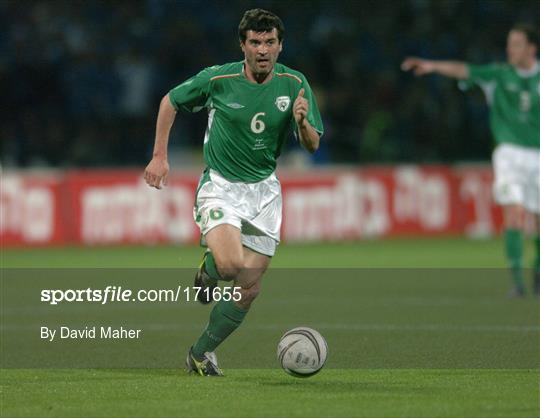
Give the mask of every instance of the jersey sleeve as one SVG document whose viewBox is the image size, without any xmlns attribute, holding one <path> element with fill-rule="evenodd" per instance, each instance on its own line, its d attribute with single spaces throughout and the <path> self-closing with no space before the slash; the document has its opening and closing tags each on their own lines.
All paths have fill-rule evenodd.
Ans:
<svg viewBox="0 0 540 418">
<path fill-rule="evenodd" d="M 469 75 L 468 79 L 462 80 L 459 83 L 460 88 L 464 90 L 468 89 L 474 85 L 478 85 L 483 88 L 484 86 L 496 83 L 498 77 L 502 69 L 500 64 L 474 65 L 468 64 Z"/>
<path fill-rule="evenodd" d="M 316 99 L 310 86 L 306 78 L 302 75 L 300 78 L 302 79 L 302 83 L 300 88 L 305 88 L 304 96 L 308 102 L 308 112 L 307 119 L 311 126 L 318 132 L 321 137 L 324 133 L 324 129 L 320 113 L 318 107 Z M 299 137 L 298 136 L 298 127 L 294 121 L 294 117 L 293 115 L 294 130 L 295 136 Z"/>
<path fill-rule="evenodd" d="M 475 83 L 478 83 L 495 81 L 498 77 L 502 69 L 499 64 L 478 65 L 474 65 L 468 64 L 469 72 L 469 80 Z"/>
<path fill-rule="evenodd" d="M 486 98 L 488 105 L 492 104 L 494 96 L 494 92 L 500 75 L 504 68 L 501 64 L 473 65 L 468 63 L 469 78 L 458 82 L 458 87 L 462 90 L 467 90 L 477 84 L 482 90 Z"/>
<path fill-rule="evenodd" d="M 188 112 L 197 112 L 206 106 L 210 95 L 210 81 L 212 74 L 211 68 L 207 68 L 170 90 L 168 95 L 171 103 L 176 110 L 182 110 Z"/>
</svg>

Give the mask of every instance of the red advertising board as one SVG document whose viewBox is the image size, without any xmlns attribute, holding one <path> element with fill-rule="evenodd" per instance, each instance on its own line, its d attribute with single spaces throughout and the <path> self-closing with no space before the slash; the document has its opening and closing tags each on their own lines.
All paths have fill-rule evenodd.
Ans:
<svg viewBox="0 0 540 418">
<path fill-rule="evenodd" d="M 404 166 L 388 168 L 368 168 L 360 170 L 336 172 L 314 176 L 311 174 L 302 179 L 285 177 L 282 182 L 284 199 L 284 238 L 292 241 L 348 239 L 396 235 L 424 235 L 455 234 L 461 232 L 458 221 L 456 183 L 450 167 L 430 167 Z"/>
<path fill-rule="evenodd" d="M 491 171 L 488 166 L 472 167 L 422 166 L 412 165 L 355 169 L 314 170 L 302 174 L 287 172 L 280 173 L 283 193 L 283 215 L 282 238 L 288 241 L 313 241 L 395 236 L 428 236 L 465 234 L 473 236 L 489 236 L 497 232 L 501 223 L 500 209 L 495 206 L 491 196 Z M 175 173 L 170 176 L 169 185 L 158 191 L 147 186 L 138 171 L 110 170 L 106 171 L 71 171 L 60 174 L 13 173 L 2 176 L 0 192 L 1 225 L 0 236 L 3 246 L 63 244 L 71 243 L 91 245 L 110 244 L 189 243 L 198 241 L 198 230 L 193 221 L 192 209 L 198 175 L 193 173 Z"/>
<path fill-rule="evenodd" d="M 62 209 L 63 197 L 60 190 L 60 177 L 54 174 L 44 175 L 37 175 L 3 174 L 0 181 L 0 239 L 2 246 L 25 245 L 39 245 L 58 244 L 66 242 L 66 226 L 62 218 Z"/>
<path fill-rule="evenodd" d="M 74 172 L 67 174 L 65 186 L 70 198 L 70 211 L 73 215 L 74 224 L 70 228 L 72 241 L 85 244 L 99 244 L 177 242 L 191 242 L 197 239 L 198 231 L 193 221 L 193 200 L 198 178 L 192 174 L 172 176 L 167 187 L 160 190 L 148 187 L 139 172 L 125 171 L 107 172 Z"/>
</svg>

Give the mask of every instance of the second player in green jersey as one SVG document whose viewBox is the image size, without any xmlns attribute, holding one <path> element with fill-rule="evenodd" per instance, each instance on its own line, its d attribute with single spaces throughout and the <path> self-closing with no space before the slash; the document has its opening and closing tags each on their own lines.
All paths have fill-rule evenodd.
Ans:
<svg viewBox="0 0 540 418">
<path fill-rule="evenodd" d="M 490 108 L 490 125 L 495 140 L 498 144 L 507 143 L 530 148 L 540 149 L 540 65 L 536 61 L 530 69 L 521 69 L 508 64 L 468 65 L 469 76 L 467 82 L 478 84 L 484 92 Z"/>
<path fill-rule="evenodd" d="M 522 232 L 525 212 L 529 212 L 534 217 L 536 225 L 536 235 L 535 239 L 536 255 L 534 266 L 533 292 L 540 297 L 540 64 L 537 58 L 540 42 L 538 33 L 535 27 L 525 24 L 513 26 L 509 32 L 507 40 L 507 53 L 508 63 L 500 64 L 474 65 L 457 61 L 434 61 L 412 57 L 405 60 L 402 65 L 403 70 L 412 70 L 417 75 L 435 73 L 458 79 L 463 88 L 475 83 L 481 86 L 485 94 L 490 110 L 490 126 L 497 145 L 492 157 L 494 176 L 493 192 L 496 202 L 503 207 L 505 234 L 504 232 L 505 248 L 514 283 L 509 295 L 513 297 L 522 297 L 526 295 L 523 276 L 523 253 Z"/>
</svg>

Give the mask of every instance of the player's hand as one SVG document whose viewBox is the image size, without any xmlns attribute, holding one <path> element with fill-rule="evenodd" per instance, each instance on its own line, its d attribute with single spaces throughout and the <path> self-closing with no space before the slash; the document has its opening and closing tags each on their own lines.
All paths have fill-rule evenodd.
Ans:
<svg viewBox="0 0 540 418">
<path fill-rule="evenodd" d="M 302 125 L 307 116 L 308 108 L 308 101 L 304 98 L 305 89 L 301 88 L 297 97 L 293 105 L 293 113 L 295 120 L 298 125 Z"/>
<path fill-rule="evenodd" d="M 167 184 L 169 169 L 169 165 L 166 158 L 154 157 L 147 166 L 144 173 L 144 179 L 148 185 L 155 188 L 160 189 Z"/>
<path fill-rule="evenodd" d="M 432 73 L 435 71 L 434 64 L 431 60 L 426 60 L 414 57 L 407 57 L 400 66 L 403 71 L 412 71 L 416 76 L 420 76 Z"/>
</svg>

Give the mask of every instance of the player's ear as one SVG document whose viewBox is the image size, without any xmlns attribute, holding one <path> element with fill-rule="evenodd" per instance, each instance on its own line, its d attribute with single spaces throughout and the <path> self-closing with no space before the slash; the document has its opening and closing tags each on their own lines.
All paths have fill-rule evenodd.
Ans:
<svg viewBox="0 0 540 418">
<path fill-rule="evenodd" d="M 283 42 L 282 40 L 279 44 L 279 52 L 281 52 L 283 47 Z"/>
<path fill-rule="evenodd" d="M 241 40 L 240 39 L 240 45 L 241 49 L 245 54 L 245 43 Z"/>
</svg>

